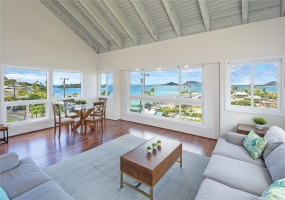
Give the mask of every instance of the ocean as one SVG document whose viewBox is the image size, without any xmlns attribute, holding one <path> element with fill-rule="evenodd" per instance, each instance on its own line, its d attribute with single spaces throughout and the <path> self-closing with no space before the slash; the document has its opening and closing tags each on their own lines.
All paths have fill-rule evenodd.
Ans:
<svg viewBox="0 0 285 200">
<path fill-rule="evenodd" d="M 54 86 L 53 90 L 53 94 L 54 98 L 64 98 L 64 89 L 62 88 L 55 88 Z M 77 92 L 79 97 L 80 95 L 81 97 L 81 88 L 66 88 L 66 97 L 68 97 L 69 95 L 73 96 L 71 95 L 75 93 L 73 92 Z"/>
<path fill-rule="evenodd" d="M 150 92 L 151 88 L 155 88 L 155 92 L 151 95 L 158 96 L 178 96 L 178 86 L 164 86 L 158 85 L 160 86 L 146 86 L 145 90 Z M 143 86 L 134 85 L 130 87 L 130 95 L 141 95 L 142 87 Z M 63 88 L 53 88 L 53 96 L 56 98 L 63 98 L 63 94 L 64 92 Z M 81 88 L 66 88 L 66 96 L 74 94 L 74 92 L 78 92 L 78 96 L 81 96 Z M 277 87 L 275 86 L 256 86 L 256 87 L 261 89 L 262 91 L 262 88 L 266 88 L 267 93 L 268 92 L 277 92 Z M 198 94 L 202 92 L 202 86 L 198 85 L 195 85 L 190 88 L 188 88 L 188 92 L 195 90 Z M 232 85 L 232 89 L 233 88 L 237 87 L 240 92 L 244 91 L 245 88 L 250 89 L 250 87 L 246 85 Z M 111 96 L 113 93 L 113 87 L 109 85 L 108 91 L 111 91 Z M 187 88 L 182 88 L 182 90 L 187 90 Z"/>
</svg>

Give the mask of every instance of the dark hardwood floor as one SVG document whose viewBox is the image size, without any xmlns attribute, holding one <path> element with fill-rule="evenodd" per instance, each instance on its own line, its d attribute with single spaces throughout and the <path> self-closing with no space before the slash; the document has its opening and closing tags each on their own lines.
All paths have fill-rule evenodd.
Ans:
<svg viewBox="0 0 285 200">
<path fill-rule="evenodd" d="M 124 135 L 129 134 L 147 139 L 150 139 L 156 136 L 159 139 L 167 138 L 179 141 L 183 143 L 183 150 L 185 150 L 203 155 L 210 156 L 216 144 L 216 140 L 205 138 L 183 133 L 160 128 L 136 123 L 120 120 L 117 121 L 107 120 L 103 135 L 103 137 L 100 130 L 96 132 L 87 129 L 87 134 L 79 135 L 76 134 L 74 139 L 73 133 L 67 133 L 63 127 L 60 140 L 53 137 L 53 128 L 46 129 L 15 136 L 9 138 L 9 144 L 0 144 L 0 154 L 3 154 L 7 152 L 17 152 L 21 159 L 27 157 L 31 157 L 39 167 L 43 168 L 66 159 L 95 147 Z"/>
</svg>

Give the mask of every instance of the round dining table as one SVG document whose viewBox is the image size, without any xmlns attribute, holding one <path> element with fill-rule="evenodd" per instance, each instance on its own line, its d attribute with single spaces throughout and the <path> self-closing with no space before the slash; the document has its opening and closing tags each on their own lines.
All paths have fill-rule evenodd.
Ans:
<svg viewBox="0 0 285 200">
<path fill-rule="evenodd" d="M 74 105 L 74 111 L 80 118 L 80 120 L 76 122 L 76 124 L 74 126 L 73 131 L 77 132 L 78 127 L 81 126 L 80 132 L 82 135 L 84 128 L 84 126 L 89 126 L 92 130 L 94 127 L 89 123 L 85 123 L 85 118 L 86 118 L 92 113 L 93 109 L 93 104 L 83 104 L 79 105 Z"/>
</svg>

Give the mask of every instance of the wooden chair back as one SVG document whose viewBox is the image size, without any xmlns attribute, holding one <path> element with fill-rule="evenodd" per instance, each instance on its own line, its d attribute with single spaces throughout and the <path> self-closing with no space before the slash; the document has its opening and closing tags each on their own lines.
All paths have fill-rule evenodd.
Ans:
<svg viewBox="0 0 285 200">
<path fill-rule="evenodd" d="M 64 109 L 65 117 L 68 117 L 68 113 L 69 109 L 73 109 L 74 107 L 75 100 L 73 99 L 67 99 L 63 100 L 64 105 Z"/>
<path fill-rule="evenodd" d="M 93 105 L 93 121 L 95 121 L 95 117 L 99 117 L 101 121 L 102 118 L 103 120 L 104 114 L 104 106 L 105 102 L 94 102 Z"/>
<path fill-rule="evenodd" d="M 59 123 L 60 125 L 61 121 L 61 116 L 60 107 L 59 103 L 52 103 L 53 112 L 54 116 L 54 123 L 56 127 L 56 123 Z M 57 120 L 58 118 L 58 122 Z"/>
</svg>

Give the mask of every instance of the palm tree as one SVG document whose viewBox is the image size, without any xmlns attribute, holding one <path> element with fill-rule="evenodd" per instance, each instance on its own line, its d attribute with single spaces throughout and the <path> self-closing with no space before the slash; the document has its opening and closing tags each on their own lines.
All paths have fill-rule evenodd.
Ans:
<svg viewBox="0 0 285 200">
<path fill-rule="evenodd" d="M 154 97 L 155 89 L 156 88 L 151 88 L 150 91 L 153 95 Z"/>
</svg>

